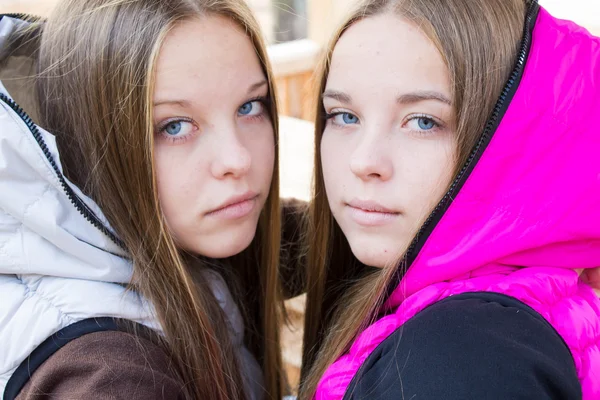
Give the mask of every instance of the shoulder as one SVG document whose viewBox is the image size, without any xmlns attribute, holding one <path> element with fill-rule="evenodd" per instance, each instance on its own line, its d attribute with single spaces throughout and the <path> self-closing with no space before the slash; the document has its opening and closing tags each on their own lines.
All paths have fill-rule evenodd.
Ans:
<svg viewBox="0 0 600 400">
<path fill-rule="evenodd" d="M 110 399 L 114 398 L 139 399 L 179 399 L 182 392 L 182 385 L 175 372 L 173 363 L 167 353 L 158 345 L 146 338 L 120 331 L 104 331 L 85 335 L 68 343 L 49 358 L 33 373 L 29 381 L 17 396 L 19 400 L 38 398 L 43 395 L 52 398 L 79 398 Z"/>
<path fill-rule="evenodd" d="M 454 399 L 475 398 L 498 399 L 514 398 L 559 399 L 581 399 L 581 389 L 571 354 L 565 343 L 548 322 L 528 306 L 510 297 L 491 293 L 471 293 L 450 298 L 430 306 L 411 319 L 384 341 L 367 360 L 349 390 L 352 398 L 360 398 L 367 393 L 374 394 L 368 398 L 381 399 L 392 398 L 400 392 L 407 398 L 430 399 Z"/>
</svg>

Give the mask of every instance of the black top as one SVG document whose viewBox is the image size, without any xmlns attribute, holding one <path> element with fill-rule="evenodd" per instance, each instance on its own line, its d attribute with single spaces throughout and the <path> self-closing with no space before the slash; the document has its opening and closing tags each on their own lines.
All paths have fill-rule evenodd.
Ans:
<svg viewBox="0 0 600 400">
<path fill-rule="evenodd" d="M 571 353 L 562 339 L 548 322 L 531 308 L 515 299 L 502 295 L 490 293 L 469 293 L 445 299 L 423 310 L 397 330 L 370 355 L 349 387 L 344 399 L 464 400 L 469 399 L 503 400 L 510 399 L 561 399 L 576 400 L 582 398 L 582 392 Z"/>
</svg>

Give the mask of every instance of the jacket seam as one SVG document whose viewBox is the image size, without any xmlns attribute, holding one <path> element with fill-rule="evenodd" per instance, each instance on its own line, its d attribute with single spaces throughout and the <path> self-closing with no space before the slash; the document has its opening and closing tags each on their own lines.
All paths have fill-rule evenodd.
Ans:
<svg viewBox="0 0 600 400">
<path fill-rule="evenodd" d="M 44 190 L 34 199 L 27 205 L 25 207 L 23 211 L 23 220 L 22 224 L 23 224 L 30 213 L 32 208 L 38 204 L 46 195 L 47 193 L 51 191 L 52 187 L 51 183 L 46 183 L 45 186 Z"/>
<path fill-rule="evenodd" d="M 28 299 L 34 296 L 46 302 L 51 306 L 58 311 L 61 320 L 66 320 L 68 325 L 70 325 L 76 321 L 71 317 L 62 311 L 60 307 L 59 307 L 46 297 L 42 295 L 23 280 L 19 275 L 15 275 L 16 281 L 25 287 L 26 291 L 23 298 Z M 9 378 L 12 374 L 18 367 L 21 364 L 22 360 L 17 360 L 12 362 L 8 368 L 1 372 L 0 371 L 0 376 L 8 374 Z M 37 342 L 34 347 L 34 348 L 39 345 Z"/>
<path fill-rule="evenodd" d="M 15 275 L 16 280 L 24 286 L 26 290 L 25 295 L 24 293 L 25 298 L 31 298 L 36 297 L 45 301 L 56 310 L 59 314 L 61 320 L 66 320 L 70 324 L 74 323 L 76 319 L 74 319 L 64 312 L 63 310 L 47 297 L 43 295 L 37 290 L 33 288 L 27 283 L 22 279 L 21 275 Z"/>
<path fill-rule="evenodd" d="M 22 221 L 18 221 L 19 223 L 17 229 L 12 232 L 8 235 L 6 240 L 0 242 L 0 256 L 4 257 L 7 260 L 12 264 L 10 265 L 16 265 L 16 259 L 11 255 L 9 253 L 6 249 L 7 245 L 21 232 L 21 235 L 24 226 Z"/>
<path fill-rule="evenodd" d="M 558 305 L 565 301 L 573 300 L 578 296 L 576 291 L 561 297 L 556 301 L 552 303 L 548 303 L 538 302 L 541 306 L 546 308 L 546 312 L 542 313 L 534 309 L 544 320 L 560 336 L 567 346 L 570 349 L 581 353 L 593 346 L 600 344 L 600 333 L 596 333 L 591 341 L 587 343 L 577 343 L 583 341 L 584 337 L 574 340 L 573 346 L 568 344 L 565 336 L 562 335 L 550 320 L 549 317 L 553 314 L 552 310 L 556 309 Z M 511 295 L 509 296 L 514 298 L 533 308 L 532 305 Z M 574 353 L 572 357 L 575 357 Z"/>
</svg>

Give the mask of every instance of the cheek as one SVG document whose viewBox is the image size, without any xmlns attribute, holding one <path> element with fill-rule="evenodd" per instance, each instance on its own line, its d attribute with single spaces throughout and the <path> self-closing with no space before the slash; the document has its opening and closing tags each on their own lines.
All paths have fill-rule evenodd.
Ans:
<svg viewBox="0 0 600 400">
<path fill-rule="evenodd" d="M 251 167 L 247 177 L 254 185 L 258 185 L 257 189 L 268 191 L 273 177 L 275 161 L 275 140 L 273 128 L 270 121 L 266 119 L 258 122 L 243 121 L 238 127 L 239 131 L 238 139 L 241 145 L 248 153 L 251 159 Z"/>
<path fill-rule="evenodd" d="M 187 222 L 193 217 L 189 215 L 196 194 L 203 189 L 201 185 L 202 181 L 201 170 L 202 166 L 190 159 L 189 155 L 185 156 L 179 154 L 177 146 L 170 147 L 159 145 L 155 147 L 154 160 L 156 175 L 158 196 L 160 201 L 161 210 L 165 216 L 168 225 L 175 237 L 180 237 L 185 236 L 184 228 Z"/>
<path fill-rule="evenodd" d="M 422 219 L 428 215 L 441 199 L 446 192 L 451 182 L 454 164 L 454 144 L 448 141 L 428 144 L 427 148 L 412 153 L 420 156 L 413 160 L 413 164 L 409 171 L 410 180 L 413 194 L 412 199 L 413 208 L 419 219 Z"/>
<path fill-rule="evenodd" d="M 166 213 L 169 207 L 170 196 L 168 196 L 174 183 L 170 171 L 173 171 L 173 160 L 168 149 L 158 145 L 159 146 L 155 146 L 154 155 L 154 165 L 156 176 L 158 195 L 164 212 Z"/>
<path fill-rule="evenodd" d="M 246 148 L 250 151 L 255 169 L 261 173 L 265 179 L 271 180 L 274 168 L 275 156 L 275 141 L 273 129 L 269 122 L 265 122 L 265 125 L 258 126 L 253 129 L 247 137 L 249 138 L 246 143 Z"/>
<path fill-rule="evenodd" d="M 335 135 L 324 133 L 321 140 L 320 149 L 321 162 L 326 192 L 332 194 L 339 192 L 344 185 L 343 174 L 348 159 L 345 155 L 345 150 L 344 143 L 341 143 Z"/>
<path fill-rule="evenodd" d="M 274 134 L 271 129 L 266 141 L 263 152 L 264 154 L 264 158 L 269 162 L 265 162 L 266 166 L 265 168 L 272 174 L 274 169 L 275 163 L 275 141 Z"/>
</svg>

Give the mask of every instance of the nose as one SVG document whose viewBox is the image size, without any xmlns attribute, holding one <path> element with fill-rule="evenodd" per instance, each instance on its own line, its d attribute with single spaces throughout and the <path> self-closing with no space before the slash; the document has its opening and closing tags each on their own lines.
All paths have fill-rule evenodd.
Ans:
<svg viewBox="0 0 600 400">
<path fill-rule="evenodd" d="M 217 136 L 215 146 L 216 150 L 211 167 L 211 173 L 217 179 L 233 178 L 237 179 L 246 175 L 250 169 L 252 164 L 252 158 L 249 150 L 239 138 L 238 133 L 234 127 L 231 127 Z"/>
<path fill-rule="evenodd" d="M 350 168 L 353 174 L 364 181 L 377 180 L 385 181 L 391 178 L 393 173 L 393 163 L 386 151 L 386 146 L 381 137 L 370 137 L 367 134 L 358 144 L 351 155 L 350 164 Z"/>
</svg>

